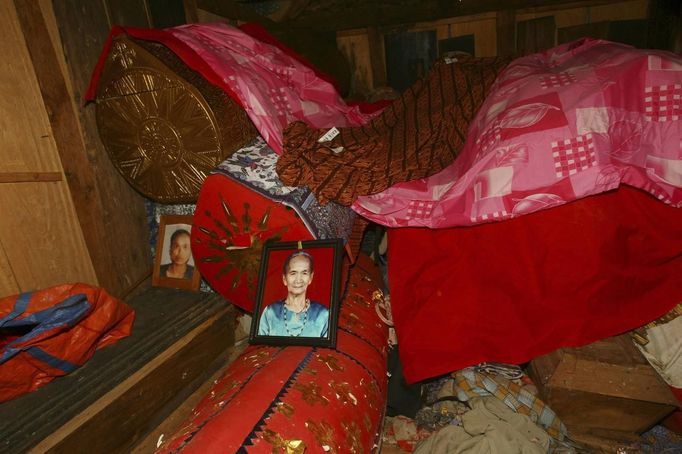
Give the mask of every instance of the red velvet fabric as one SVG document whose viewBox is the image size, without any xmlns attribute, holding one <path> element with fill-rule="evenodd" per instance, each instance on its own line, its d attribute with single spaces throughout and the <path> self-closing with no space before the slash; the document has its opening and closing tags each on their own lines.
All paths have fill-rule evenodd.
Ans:
<svg viewBox="0 0 682 454">
<path fill-rule="evenodd" d="M 414 228 L 389 230 L 389 286 L 400 355 L 407 381 L 414 382 L 486 361 L 493 361 L 519 364 L 561 347 L 582 345 L 638 327 L 664 314 L 682 299 L 682 209 L 673 208 L 634 188 L 623 186 L 619 190 L 575 201 L 569 204 L 506 221 L 476 226 L 434 230 Z"/>
</svg>

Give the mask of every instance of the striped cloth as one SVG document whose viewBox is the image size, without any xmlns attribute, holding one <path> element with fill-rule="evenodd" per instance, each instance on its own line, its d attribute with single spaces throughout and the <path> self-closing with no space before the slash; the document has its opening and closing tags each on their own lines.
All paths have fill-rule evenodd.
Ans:
<svg viewBox="0 0 682 454">
<path fill-rule="evenodd" d="M 437 61 L 427 77 L 418 81 L 368 124 L 357 127 L 339 128 L 337 135 L 328 134 L 322 142 L 319 141 L 329 130 L 311 128 L 301 121 L 290 124 L 284 131 L 284 152 L 277 162 L 277 172 L 286 186 L 307 186 L 317 195 L 320 202 L 334 201 L 343 205 L 351 205 L 358 196 L 378 193 L 397 183 L 422 178 L 436 173 L 453 162 L 465 142 L 469 125 L 486 96 L 497 75 L 510 61 L 511 57 L 477 58 L 458 58 L 458 60 L 444 59 Z"/>
<path fill-rule="evenodd" d="M 568 433 L 566 428 L 554 411 L 549 408 L 542 400 L 514 382 L 500 376 L 478 371 L 474 368 L 466 368 L 453 373 L 453 392 L 460 401 L 467 401 L 473 397 L 495 396 L 516 412 L 527 416 L 535 423 L 546 431 L 552 438 L 555 445 L 565 446 L 571 443 L 567 443 Z"/>
</svg>

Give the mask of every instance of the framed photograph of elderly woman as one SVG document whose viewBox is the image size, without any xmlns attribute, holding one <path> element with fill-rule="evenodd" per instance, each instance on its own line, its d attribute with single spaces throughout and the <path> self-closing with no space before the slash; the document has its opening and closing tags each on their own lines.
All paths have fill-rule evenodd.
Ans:
<svg viewBox="0 0 682 454">
<path fill-rule="evenodd" d="M 250 342 L 255 343 L 279 345 L 310 345 L 328 347 L 335 347 L 340 296 L 341 262 L 343 255 L 343 248 L 341 239 L 330 239 L 295 242 L 269 242 L 264 245 L 261 261 L 257 296 L 250 336 Z"/>
<path fill-rule="evenodd" d="M 201 275 L 195 266 L 190 244 L 190 240 L 193 216 L 189 215 L 162 215 L 160 219 L 152 281 L 153 286 L 167 287 L 190 290 L 199 290 Z"/>
</svg>

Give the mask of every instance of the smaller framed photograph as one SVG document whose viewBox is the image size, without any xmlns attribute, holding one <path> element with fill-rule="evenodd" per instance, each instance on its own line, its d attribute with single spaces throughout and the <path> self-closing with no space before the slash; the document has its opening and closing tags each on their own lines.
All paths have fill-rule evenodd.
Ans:
<svg viewBox="0 0 682 454">
<path fill-rule="evenodd" d="M 257 295 L 250 335 L 250 342 L 258 344 L 285 345 L 308 345 L 334 348 L 336 344 L 341 285 L 341 263 L 343 256 L 343 244 L 341 239 L 283 242 L 268 242 L 264 245 L 259 274 Z"/>
<path fill-rule="evenodd" d="M 152 281 L 153 286 L 176 288 L 197 291 L 199 288 L 201 276 L 195 265 L 191 250 L 190 239 L 193 216 L 189 215 L 162 215 L 160 219 Z"/>
</svg>

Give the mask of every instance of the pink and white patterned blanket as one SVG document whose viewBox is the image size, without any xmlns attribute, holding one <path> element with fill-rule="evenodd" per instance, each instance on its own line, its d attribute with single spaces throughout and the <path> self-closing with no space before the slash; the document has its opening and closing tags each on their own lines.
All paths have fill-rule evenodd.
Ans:
<svg viewBox="0 0 682 454">
<path fill-rule="evenodd" d="M 398 184 L 378 194 L 360 197 L 353 205 L 354 210 L 368 219 L 391 227 L 420 226 L 435 228 L 469 225 L 509 219 L 617 188 L 621 184 L 628 184 L 648 192 L 661 201 L 676 207 L 682 207 L 682 57 L 668 52 L 635 49 L 629 46 L 601 40 L 583 39 L 515 60 L 500 75 L 470 127 L 466 144 L 454 163 L 439 173 L 427 178 Z"/>
<path fill-rule="evenodd" d="M 165 30 L 192 49 L 198 57 L 210 67 L 212 71 L 235 96 L 269 146 L 278 154 L 282 153 L 283 129 L 290 123 L 300 119 L 314 128 L 359 126 L 370 120 L 374 114 L 363 114 L 357 106 L 350 106 L 345 103 L 332 84 L 315 74 L 314 70 L 288 55 L 277 47 L 258 40 L 238 29 L 221 23 L 209 24 L 193 24 L 170 28 Z"/>
</svg>

